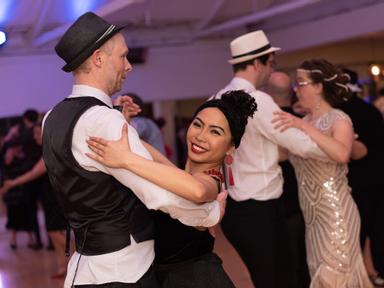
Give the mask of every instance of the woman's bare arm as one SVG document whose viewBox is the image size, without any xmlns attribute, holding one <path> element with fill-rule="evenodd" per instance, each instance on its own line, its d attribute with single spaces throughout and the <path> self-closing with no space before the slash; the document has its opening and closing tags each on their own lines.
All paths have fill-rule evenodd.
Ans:
<svg viewBox="0 0 384 288">
<path fill-rule="evenodd" d="M 358 140 L 354 140 L 352 147 L 351 158 L 351 159 L 355 160 L 358 160 L 364 157 L 368 154 L 368 150 L 365 144 Z"/>
<path fill-rule="evenodd" d="M 291 127 L 295 127 L 301 130 L 309 136 L 316 142 L 320 149 L 321 149 L 333 160 L 339 163 L 348 163 L 350 159 L 354 137 L 353 129 L 351 123 L 345 119 L 340 119 L 335 122 L 332 128 L 332 135 L 328 135 L 324 134 L 315 127 L 302 119 L 282 111 L 274 112 L 278 116 L 272 121 L 276 124 L 275 128 L 283 131 Z"/>
<path fill-rule="evenodd" d="M 10 180 L 6 180 L 3 187 L 1 189 L 1 193 L 4 193 L 11 189 L 15 187 L 26 183 L 34 180 L 45 174 L 47 170 L 44 162 L 42 158 L 34 165 L 32 169 L 21 175 L 16 178 Z"/>
<path fill-rule="evenodd" d="M 217 196 L 218 190 L 216 181 L 211 177 L 202 173 L 198 175 L 192 175 L 172 165 L 155 162 L 144 158 L 130 151 L 128 141 L 127 125 L 124 124 L 121 138 L 117 141 L 108 141 L 101 138 L 91 137 L 87 142 L 90 148 L 95 154 L 85 154 L 89 157 L 97 161 L 106 166 L 114 168 L 124 168 L 167 190 L 196 203 L 200 203 L 214 200 Z"/>
<path fill-rule="evenodd" d="M 174 167 L 176 167 L 171 161 L 150 144 L 142 140 L 141 141 L 145 147 L 151 155 L 154 161 L 166 165 Z"/>
</svg>

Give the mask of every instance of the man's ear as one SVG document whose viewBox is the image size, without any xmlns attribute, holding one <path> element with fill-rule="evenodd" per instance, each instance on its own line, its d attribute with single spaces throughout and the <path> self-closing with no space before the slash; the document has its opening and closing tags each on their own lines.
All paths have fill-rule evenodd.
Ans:
<svg viewBox="0 0 384 288">
<path fill-rule="evenodd" d="M 260 69 L 260 65 L 262 65 L 262 63 L 256 59 L 253 61 L 253 66 L 256 71 Z"/>
<path fill-rule="evenodd" d="M 96 49 L 91 56 L 91 60 L 93 64 L 97 67 L 101 67 L 101 66 L 103 62 L 103 55 L 101 50 L 100 49 Z"/>
</svg>

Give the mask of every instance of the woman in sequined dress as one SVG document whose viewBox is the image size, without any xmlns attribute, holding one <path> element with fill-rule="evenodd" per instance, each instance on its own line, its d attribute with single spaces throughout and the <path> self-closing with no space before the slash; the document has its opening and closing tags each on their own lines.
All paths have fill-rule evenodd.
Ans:
<svg viewBox="0 0 384 288">
<path fill-rule="evenodd" d="M 87 142 L 90 147 L 97 155 L 87 155 L 107 166 L 127 169 L 152 182 L 178 195 L 196 202 L 211 201 L 215 199 L 223 183 L 223 176 L 220 170 L 226 156 L 231 154 L 239 145 L 249 117 L 253 115 L 256 109 L 255 99 L 243 91 L 230 91 L 222 95 L 221 99 L 210 100 L 202 104 L 197 110 L 193 120 L 187 131 L 188 156 L 185 171 L 177 168 L 146 160 L 130 151 L 124 129 L 120 141 L 106 141 L 99 138 L 93 138 Z M 220 259 L 213 251 L 214 239 L 208 231 L 186 226 L 162 212 L 154 211 L 155 227 L 155 269 L 160 287 L 175 288 L 231 288 L 235 287 L 224 271 Z M 201 195 L 195 198 L 191 195 Z"/>
<path fill-rule="evenodd" d="M 354 134 L 351 121 L 347 115 L 335 108 L 342 102 L 349 98 L 349 91 L 346 85 L 349 80 L 347 74 L 342 74 L 330 63 L 324 59 L 306 61 L 302 63 L 296 74 L 296 92 L 302 106 L 311 111 L 302 119 L 284 112 L 276 112 L 276 129 L 284 130 L 290 127 L 296 127 L 308 134 L 329 157 L 329 162 L 324 162 L 312 159 L 305 159 L 292 155 L 288 156 L 294 167 L 299 186 L 299 199 L 306 225 L 306 238 L 307 260 L 311 276 L 311 288 L 368 288 L 372 286 L 364 266 L 359 240 L 360 220 L 357 208 L 351 196 L 351 191 L 347 179 L 347 164 L 350 158 L 364 157 L 364 146 L 359 142 L 354 140 Z"/>
</svg>

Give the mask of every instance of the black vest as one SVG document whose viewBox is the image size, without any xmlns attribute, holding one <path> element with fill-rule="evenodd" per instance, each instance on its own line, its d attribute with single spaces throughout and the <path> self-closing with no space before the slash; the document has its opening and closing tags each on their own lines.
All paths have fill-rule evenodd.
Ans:
<svg viewBox="0 0 384 288">
<path fill-rule="evenodd" d="M 78 164 L 71 151 L 73 132 L 75 125 L 82 114 L 91 107 L 97 105 L 107 105 L 93 97 L 67 98 L 55 106 L 45 121 L 43 133 L 43 157 L 51 183 L 57 194 L 58 201 L 75 234 L 76 250 L 80 253 L 86 255 L 96 255 L 118 251 L 130 244 L 130 236 L 131 234 L 137 243 L 153 239 L 153 224 L 151 216 L 147 209 L 133 193 L 130 189 L 121 184 L 111 176 L 101 172 L 93 172 L 85 170 Z"/>
</svg>

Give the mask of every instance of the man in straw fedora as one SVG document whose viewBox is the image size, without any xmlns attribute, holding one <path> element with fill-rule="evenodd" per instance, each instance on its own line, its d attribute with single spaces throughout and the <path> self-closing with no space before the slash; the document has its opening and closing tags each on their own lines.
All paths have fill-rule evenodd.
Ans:
<svg viewBox="0 0 384 288">
<path fill-rule="evenodd" d="M 231 167 L 234 183 L 228 190 L 229 194 L 226 211 L 222 223 L 222 228 L 225 235 L 238 252 L 249 270 L 254 285 L 258 288 L 272 288 L 291 287 L 290 281 L 288 241 L 281 199 L 283 180 L 280 167 L 278 163 L 279 159 L 278 146 L 282 146 L 294 153 L 305 157 L 326 158 L 324 154 L 308 136 L 297 129 L 288 129 L 282 133 L 274 128 L 272 121 L 274 117 L 273 112 L 280 110 L 271 96 L 257 89 L 266 84 L 276 65 L 275 54 L 280 48 L 272 46 L 263 31 L 259 30 L 245 34 L 233 40 L 230 44 L 232 58 L 228 61 L 233 67 L 234 77 L 229 84 L 214 97 L 218 97 L 226 91 L 242 89 L 254 97 L 259 107 L 253 118 L 248 123 L 240 146 L 234 155 Z"/>
<path fill-rule="evenodd" d="M 120 138 L 122 127 L 126 122 L 124 117 L 119 111 L 112 109 L 111 96 L 121 89 L 124 79 L 133 68 L 127 59 L 128 49 L 121 31 L 122 27 L 118 27 L 109 23 L 94 13 L 88 12 L 78 18 L 68 29 L 55 47 L 56 53 L 65 61 L 64 72 L 73 72 L 74 82 L 71 95 L 57 105 L 45 116 L 43 138 L 43 155 L 51 183 L 55 190 L 59 202 L 75 236 L 76 250 L 69 263 L 64 287 L 157 287 L 152 267 L 154 256 L 153 225 L 148 209 L 159 209 L 170 214 L 186 225 L 211 227 L 218 222 L 223 208 L 217 201 L 200 205 L 196 205 L 165 190 L 126 170 L 109 168 L 98 163 L 84 154 L 92 152 L 87 146 L 86 141 L 91 135 L 111 140 Z M 154 151 L 140 140 L 135 130 L 129 126 L 128 137 L 132 151 L 148 159 L 152 159 Z"/>
</svg>

